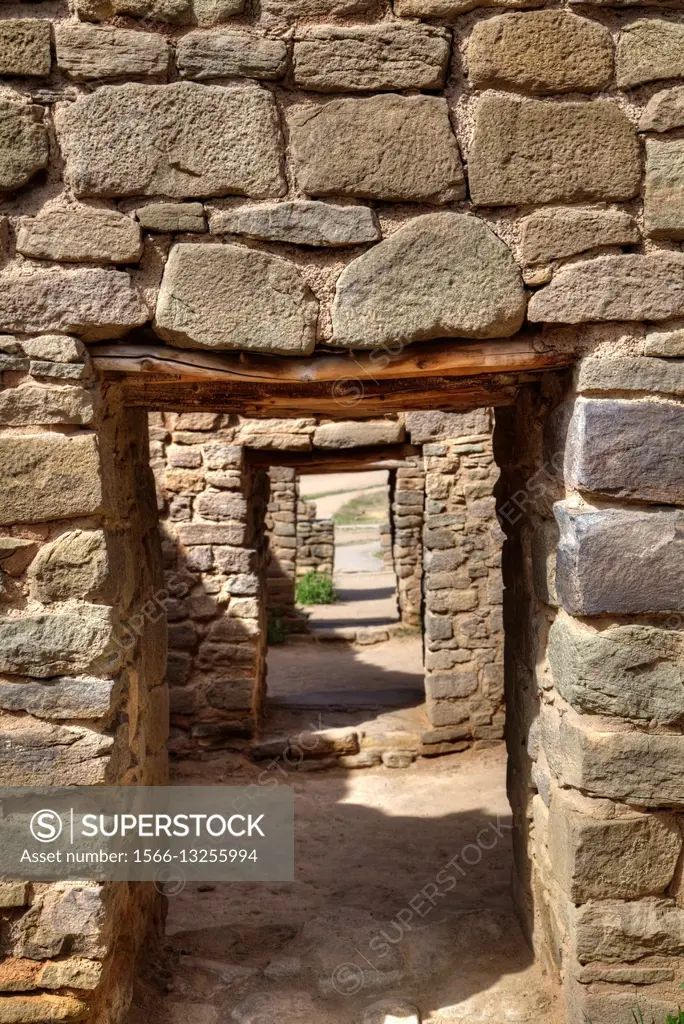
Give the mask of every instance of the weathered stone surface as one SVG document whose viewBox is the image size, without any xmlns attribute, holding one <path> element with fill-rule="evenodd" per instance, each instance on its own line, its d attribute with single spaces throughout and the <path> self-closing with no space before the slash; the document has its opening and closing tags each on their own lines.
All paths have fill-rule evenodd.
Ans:
<svg viewBox="0 0 684 1024">
<path fill-rule="evenodd" d="M 313 443 L 315 447 L 333 449 L 354 447 L 379 444 L 389 444 L 401 442 L 404 436 L 404 429 L 402 423 L 388 419 L 373 421 L 369 420 L 332 422 L 319 425 L 316 429 L 313 436 Z"/>
<path fill-rule="evenodd" d="M 141 255 L 142 247 L 140 228 L 132 218 L 113 210 L 92 208 L 84 206 L 78 208 L 56 209 L 44 211 L 34 218 L 23 218 L 17 237 L 17 251 L 28 257 L 69 262 L 107 262 L 119 264 L 137 262 Z"/>
<path fill-rule="evenodd" d="M 544 706 L 541 717 L 542 744 L 550 768 L 561 785 L 581 790 L 589 795 L 653 807 L 684 804 L 684 781 L 681 770 L 681 760 L 684 753 L 684 736 L 677 734 L 657 734 L 640 732 L 608 731 L 605 720 L 577 714 L 566 706 L 562 713 L 552 706 Z"/>
<path fill-rule="evenodd" d="M 0 709 L 16 712 L 25 711 L 40 718 L 55 719 L 93 719 L 102 717 L 108 713 L 114 684 L 112 680 L 92 678 L 88 677 L 80 678 L 55 677 L 44 682 L 26 682 L 6 683 L 0 682 Z"/>
<path fill-rule="evenodd" d="M 575 403 L 567 438 L 566 459 L 566 476 L 580 488 L 596 493 L 661 503 L 678 503 L 684 501 L 684 467 L 678 450 L 684 427 L 684 406 L 674 402 L 635 402 L 626 400 L 581 398 Z"/>
<path fill-rule="evenodd" d="M 65 954 L 103 959 L 106 952 L 106 913 L 102 890 L 99 885 L 81 882 L 76 884 L 60 883 L 47 887 L 32 903 L 31 909 L 23 920 L 17 951 L 21 955 L 39 961 Z M 76 745 L 83 746 L 89 742 L 96 744 L 97 735 L 89 731 L 63 728 L 40 723 L 39 727 L 32 735 L 36 742 L 45 742 L 51 736 L 68 743 L 76 735 Z"/>
<path fill-rule="evenodd" d="M 157 304 L 155 330 L 159 336 L 173 344 L 191 348 L 233 349 L 296 354 L 308 354 L 314 349 L 317 303 L 295 266 L 283 259 L 258 251 L 233 245 L 204 245 L 196 243 L 183 243 L 174 247 L 167 262 Z"/>
<path fill-rule="evenodd" d="M 298 105 L 290 109 L 288 116 L 293 163 L 299 187 L 307 194 L 317 196 L 345 195 L 386 200 L 440 202 L 465 198 L 465 185 L 458 147 L 450 124 L 447 102 L 441 97 L 382 95 L 365 98 L 337 99 L 318 106 Z"/>
<path fill-rule="evenodd" d="M 144 229 L 157 232 L 187 232 L 200 233 L 206 230 L 203 205 L 199 203 L 157 203 L 138 208 L 135 212 L 138 221 Z"/>
<path fill-rule="evenodd" d="M 220 522 L 245 519 L 247 514 L 247 505 L 243 496 L 222 492 L 210 492 L 206 491 L 198 497 L 197 510 L 204 518 Z"/>
<path fill-rule="evenodd" d="M 0 392 L 0 424 L 22 425 L 27 424 L 35 425 L 56 423 L 80 425 L 89 424 L 93 418 L 93 403 L 91 394 L 83 388 L 75 387 L 56 387 L 37 384 L 24 384 Z"/>
<path fill-rule="evenodd" d="M 116 337 L 133 327 L 143 324 L 150 316 L 141 296 L 126 273 L 97 268 L 34 270 L 19 274 L 8 270 L 0 275 L 0 329 L 33 333 L 48 331 L 73 332 L 88 340 Z"/>
<path fill-rule="evenodd" d="M 577 367 L 576 386 L 579 392 L 606 392 L 611 391 L 644 392 L 666 395 L 684 395 L 684 361 L 680 359 L 624 356 L 615 359 L 589 358 L 581 360 Z M 671 351 L 659 341 L 655 333 L 647 339 L 647 347 L 657 350 L 659 354 L 670 357 L 684 354 L 684 349 L 673 343 Z"/>
<path fill-rule="evenodd" d="M 79 17 L 88 21 L 96 21 L 107 20 L 117 15 L 128 15 L 150 21 L 166 21 L 184 24 L 192 22 L 202 26 L 214 25 L 244 11 L 246 0 L 75 0 L 75 7 Z"/>
<path fill-rule="evenodd" d="M 181 77 L 201 80 L 235 76 L 271 80 L 282 78 L 287 69 L 288 51 L 284 40 L 263 37 L 246 31 L 226 30 L 219 32 L 192 32 L 180 38 L 176 51 L 176 61 Z"/>
<path fill-rule="evenodd" d="M 651 509 L 579 511 L 557 504 L 553 509 L 562 532 L 557 554 L 556 586 L 561 603 L 568 612 L 579 615 L 596 615 L 604 612 L 620 614 L 684 610 L 684 593 L 680 584 L 684 567 L 684 511 Z"/>
<path fill-rule="evenodd" d="M 0 732 L 0 769 L 5 786 L 103 785 L 105 781 L 112 743 L 112 737 L 94 730 L 17 717 L 3 716 L 3 726 Z M 67 921 L 64 917 L 51 921 L 49 917 L 41 917 L 37 928 L 30 931 L 16 951 L 34 958 L 40 958 L 39 944 L 44 940 L 57 954 L 63 945 L 72 953 L 84 952 L 87 956 L 94 946 L 94 938 L 85 928 L 73 936 L 73 945 L 69 946 L 69 933 Z M 28 1016 L 26 1024 L 41 1018 Z M 34 905 L 34 914 L 38 916 L 39 906 Z M 43 956 L 55 955 L 47 951 Z"/>
<path fill-rule="evenodd" d="M 103 80 L 127 77 L 150 76 L 164 76 L 168 71 L 170 50 L 164 37 L 155 33 L 90 25 L 82 22 L 59 21 L 55 25 L 55 39 L 57 63 L 60 69 L 76 81 Z"/>
<path fill-rule="evenodd" d="M 613 72 L 613 47 L 610 32 L 599 24 L 563 11 L 549 10 L 537 12 L 500 15 L 477 22 L 470 36 L 468 48 L 468 72 L 471 82 L 478 87 L 514 87 L 541 94 L 571 92 L 598 91 L 611 83 Z"/>
<path fill-rule="evenodd" d="M 448 18 L 481 7 L 516 8 L 525 8 L 541 6 L 541 0 L 394 0 L 394 13 L 401 17 L 423 17 Z"/>
<path fill-rule="evenodd" d="M 644 222 L 646 234 L 656 238 L 684 239 L 684 140 L 672 140 L 647 139 L 646 144 L 646 169 L 644 199 Z"/>
<path fill-rule="evenodd" d="M 634 218 L 624 211 L 616 209 L 576 208 L 556 208 L 536 211 L 522 222 L 521 253 L 523 261 L 526 265 L 542 264 L 604 246 L 634 245 L 640 241 L 640 235 Z"/>
<path fill-rule="evenodd" d="M 639 127 L 641 131 L 651 131 L 664 132 L 684 125 L 684 86 L 677 86 L 654 95 L 649 101 L 640 120 Z"/>
<path fill-rule="evenodd" d="M 72 103 L 57 105 L 55 117 L 59 142 L 66 161 L 65 178 L 78 195 L 124 196 L 135 195 L 164 195 L 177 198 L 232 194 L 266 198 L 281 196 L 286 190 L 281 167 L 282 144 L 274 98 L 268 91 L 256 85 L 204 86 L 186 82 L 157 86 L 136 85 L 104 86 Z"/>
<path fill-rule="evenodd" d="M 556 103 L 484 94 L 478 102 L 473 138 L 468 155 L 468 172 L 471 196 L 476 204 L 497 206 L 560 201 L 607 200 L 630 199 L 639 192 L 641 172 L 636 132 L 624 113 L 610 100 Z"/>
<path fill-rule="evenodd" d="M 82 958 L 71 957 L 67 960 L 48 963 L 41 968 L 38 981 L 40 987 L 49 988 L 74 988 L 84 990 L 91 990 L 96 988 L 100 981 L 102 975 L 103 965 L 99 962 Z"/>
<path fill-rule="evenodd" d="M 528 319 L 534 322 L 569 323 L 612 321 L 664 320 L 684 315 L 684 254 L 671 251 L 658 251 L 647 255 L 630 254 L 601 256 L 593 260 L 562 268 L 555 274 L 551 283 L 535 293 L 529 302 Z"/>
<path fill-rule="evenodd" d="M 378 26 L 359 26 L 352 28 L 328 26 L 314 27 L 299 34 L 294 43 L 294 75 L 296 84 L 307 90 L 323 92 L 349 91 L 354 92 L 411 89 L 437 90 L 443 88 L 450 54 L 451 36 L 445 29 L 422 25 L 408 26 L 395 23 L 388 23 Z"/>
<path fill-rule="evenodd" d="M 674 815 L 642 814 L 607 820 L 583 812 L 585 802 L 576 795 L 556 788 L 552 797 L 548 829 L 549 855 L 553 864 L 554 876 L 573 902 L 579 904 L 594 899 L 633 899 L 662 893 L 672 880 L 682 845 L 682 837 Z"/>
<path fill-rule="evenodd" d="M 46 334 L 35 337 L 23 339 L 20 344 L 23 352 L 33 360 L 71 364 L 87 362 L 88 357 L 86 348 L 80 340 L 63 334 Z"/>
<path fill-rule="evenodd" d="M 684 357 L 684 327 L 679 323 L 675 322 L 668 326 L 672 329 L 656 330 L 652 329 L 647 331 L 643 346 L 644 354 L 648 356 L 660 356 L 669 359 L 673 357 Z M 673 364 L 675 375 L 678 371 L 678 364 Z"/>
<path fill-rule="evenodd" d="M 635 961 L 643 957 L 661 954 L 679 955 L 684 951 L 684 908 L 677 906 L 673 900 L 652 898 L 630 903 L 611 901 L 591 902 L 576 910 L 573 925 L 575 954 L 581 963 Z"/>
<path fill-rule="evenodd" d="M 556 687 L 566 701 L 581 713 L 616 716 L 648 722 L 653 721 L 666 724 L 676 724 L 684 720 L 684 664 L 679 636 L 672 631 L 639 624 L 614 626 L 598 631 L 571 619 L 558 617 L 552 625 L 549 636 L 548 656 Z"/>
<path fill-rule="evenodd" d="M 102 499 L 97 442 L 92 434 L 77 434 L 72 436 L 45 434 L 25 436 L 6 434 L 0 437 L 0 461 L 3 466 L 3 486 L 0 492 L 0 523 L 5 524 L 35 522 L 91 514 L 100 509 Z"/>
<path fill-rule="evenodd" d="M 239 234 L 254 238 L 323 247 L 354 245 L 379 240 L 380 229 L 374 212 L 365 206 L 357 205 L 340 206 L 321 202 L 297 200 L 291 202 L 273 203 L 235 208 L 212 210 L 210 214 L 210 231 L 214 234 Z"/>
<path fill-rule="evenodd" d="M 627 88 L 653 81 L 684 76 L 684 25 L 669 21 L 648 18 L 636 21 L 623 27 L 619 37 L 616 55 L 616 74 L 618 87 Z"/>
<path fill-rule="evenodd" d="M 350 348 L 375 348 L 387 343 L 409 343 L 439 337 L 501 337 L 513 334 L 520 328 L 525 312 L 525 298 L 519 271 L 508 248 L 483 222 L 472 216 L 445 212 L 418 217 L 348 265 L 338 279 L 333 307 L 333 344 Z M 397 295 L 410 296 L 410 302 L 397 303 Z"/>
<path fill-rule="evenodd" d="M 0 190 L 8 191 L 18 188 L 27 183 L 38 170 L 47 166 L 49 153 L 47 132 L 43 124 L 36 120 L 35 108 L 3 98 L 0 102 Z"/>
<path fill-rule="evenodd" d="M 87 1004 L 73 995 L 57 996 L 41 994 L 40 996 L 28 995 L 16 995 L 9 997 L 0 997 L 0 1019 L 7 1024 L 52 1024 L 56 1021 L 68 1022 L 82 1020 L 88 1009 Z"/>
<path fill-rule="evenodd" d="M 41 19 L 8 19 L 0 21 L 0 75 L 49 76 L 51 68 L 50 21 Z"/>
<path fill-rule="evenodd" d="M 451 439 L 479 434 L 488 434 L 492 431 L 490 410 L 478 409 L 467 413 L 445 413 L 436 411 L 424 412 L 410 412 L 406 414 L 405 421 L 412 443 L 417 445 L 432 441 L 440 438 Z"/>
<path fill-rule="evenodd" d="M 330 16 L 343 17 L 363 13 L 373 6 L 374 0 L 262 0 L 262 13 L 274 17 L 279 17 L 290 20 L 311 17 L 326 17 Z"/>
<path fill-rule="evenodd" d="M 0 908 L 8 908 L 25 906 L 27 902 L 27 883 L 23 882 L 4 882 L 0 884 Z"/>
<path fill-rule="evenodd" d="M 79 673 L 91 671 L 111 659 L 114 634 L 112 609 L 103 606 L 75 604 L 54 614 L 34 614 L 21 617 L 0 619 L 0 671 L 46 678 L 65 673 Z"/>
<path fill-rule="evenodd" d="M 107 586 L 109 575 L 109 562 L 105 534 L 101 531 L 74 530 L 63 534 L 51 543 L 43 546 L 32 563 L 29 572 L 32 596 L 43 603 L 69 600 L 73 598 L 97 600 L 103 596 Z"/>
</svg>

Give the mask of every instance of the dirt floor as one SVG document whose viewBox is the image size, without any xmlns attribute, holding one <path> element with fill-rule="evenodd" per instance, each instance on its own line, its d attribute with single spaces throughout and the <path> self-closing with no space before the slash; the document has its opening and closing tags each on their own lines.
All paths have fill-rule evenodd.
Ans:
<svg viewBox="0 0 684 1024">
<path fill-rule="evenodd" d="M 416 762 L 407 770 L 380 768 L 351 772 L 337 768 L 317 774 L 293 772 L 281 782 L 294 788 L 296 815 L 296 881 L 289 883 L 190 883 L 168 900 L 167 938 L 162 949 L 151 954 L 136 990 L 131 1024 L 385 1024 L 388 1005 L 365 1014 L 380 999 L 391 998 L 402 1020 L 414 1006 L 426 1024 L 526 1022 L 553 1024 L 559 1019 L 555 997 L 524 942 L 513 911 L 509 886 L 511 866 L 510 813 L 504 790 L 505 750 L 502 746 Z M 220 753 L 205 761 L 185 761 L 174 768 L 174 784 L 248 784 L 263 770 L 237 754 Z"/>
</svg>

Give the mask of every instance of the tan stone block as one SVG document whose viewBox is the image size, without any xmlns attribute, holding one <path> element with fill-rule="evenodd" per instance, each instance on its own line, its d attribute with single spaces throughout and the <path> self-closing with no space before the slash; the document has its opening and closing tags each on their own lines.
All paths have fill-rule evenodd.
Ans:
<svg viewBox="0 0 684 1024">
<path fill-rule="evenodd" d="M 450 18 L 480 7 L 509 8 L 527 8 L 541 6 L 543 0 L 394 0 L 394 13 L 400 17 Z"/>
<path fill-rule="evenodd" d="M 322 92 L 354 92 L 411 89 L 439 90 L 444 87 L 451 46 L 451 36 L 445 29 L 424 25 L 406 26 L 394 22 L 376 26 L 341 27 L 323 26 L 300 30 L 294 45 L 294 82 L 304 89 Z"/>
<path fill-rule="evenodd" d="M 22 19 L 15 18 L 0 21 L 0 75 L 21 75 L 46 77 L 50 74 L 51 66 L 50 22 L 46 19 Z"/>
<path fill-rule="evenodd" d="M 362 14 L 372 7 L 374 0 L 262 0 L 262 13 L 270 17 L 291 20 L 302 18 L 331 17 L 346 17 L 351 15 Z"/>
<path fill-rule="evenodd" d="M 72 995 L 64 996 L 37 995 L 35 996 L 18 996 L 0 997 L 0 1024 L 57 1024 L 61 1022 L 82 1020 L 88 1014 L 88 1004 Z"/>
<path fill-rule="evenodd" d="M 204 216 L 204 209 L 201 203 L 153 203 L 135 210 L 136 216 L 140 224 L 145 230 L 165 233 L 170 232 L 192 232 L 196 233 L 207 231 Z"/>
<path fill-rule="evenodd" d="M 240 14 L 244 11 L 246 0 L 75 0 L 75 8 L 80 18 L 89 21 L 107 20 L 117 15 L 125 15 L 140 18 L 146 21 L 165 21 L 183 24 L 191 23 L 206 26 L 218 24 L 235 15 Z"/>
<path fill-rule="evenodd" d="M 14 190 L 27 183 L 37 171 L 47 166 L 49 153 L 47 131 L 37 118 L 36 109 L 25 104 L 4 98 L 0 102 L 0 190 Z"/>
<path fill-rule="evenodd" d="M 282 258 L 236 245 L 204 245 L 197 243 L 182 243 L 173 248 L 166 266 L 156 310 L 155 331 L 171 344 L 194 348 L 232 349 L 307 355 L 313 350 L 318 307 L 317 302 L 295 266 Z"/>
<path fill-rule="evenodd" d="M 202 80 L 237 76 L 257 79 L 274 80 L 284 76 L 288 63 L 288 49 L 284 40 L 269 38 L 244 31 L 234 31 L 190 32 L 178 41 L 176 52 L 176 61 L 181 77 Z"/>
<path fill-rule="evenodd" d="M 282 144 L 275 101 L 270 92 L 253 84 L 238 84 L 218 87 L 183 82 L 157 86 L 131 84 L 102 87 L 72 103 L 57 105 L 55 119 L 60 147 L 66 161 L 65 178 L 78 195 L 101 196 L 163 195 L 175 198 L 238 194 L 261 198 L 279 197 L 286 190 L 282 172 Z"/>
<path fill-rule="evenodd" d="M 674 140 L 646 139 L 646 170 L 644 196 L 644 221 L 646 233 L 652 237 L 679 240 L 684 239 L 684 140 Z"/>
<path fill-rule="evenodd" d="M 48 963 L 40 969 L 39 980 L 39 986 L 47 989 L 72 988 L 83 990 L 91 990 L 97 988 L 102 976 L 103 964 L 97 961 L 80 958 L 70 958 L 63 961 Z"/>
<path fill-rule="evenodd" d="M 343 421 L 320 424 L 315 430 L 313 436 L 313 443 L 315 447 L 332 449 L 400 443 L 404 437 L 404 428 L 401 422 L 388 419 L 383 420 Z"/>
<path fill-rule="evenodd" d="M 651 131 L 664 132 L 684 125 L 684 86 L 678 86 L 656 93 L 649 101 L 640 119 L 639 127 L 640 131 Z"/>
<path fill-rule="evenodd" d="M 647 898 L 632 902 L 608 900 L 587 903 L 574 910 L 572 935 L 575 956 L 582 963 L 600 962 L 607 963 L 635 961 L 650 954 L 681 955 L 684 950 L 684 909 L 678 906 L 670 899 Z"/>
<path fill-rule="evenodd" d="M 3 466 L 3 485 L 0 495 L 0 524 L 39 522 L 94 513 L 101 509 L 102 498 L 98 447 L 93 434 L 77 434 L 70 436 L 51 434 L 20 436 L 12 433 L 0 437 L 0 460 Z"/>
<path fill-rule="evenodd" d="M 106 781 L 113 738 L 84 728 L 58 725 L 22 717 L 5 720 L 1 731 L 0 756 L 0 768 L 5 786 L 33 786 L 102 785 Z M 48 955 L 57 954 L 66 940 L 67 931 L 57 934 Z M 37 939 L 35 933 L 25 945 L 25 955 L 33 958 Z"/>
<path fill-rule="evenodd" d="M 661 79 L 676 78 L 684 75 L 684 25 L 655 18 L 637 20 L 623 27 L 618 42 L 616 57 L 616 67 L 617 83 L 619 87 L 626 88 Z"/>
<path fill-rule="evenodd" d="M 313 201 L 297 200 L 292 202 L 270 203 L 238 207 L 212 209 L 210 213 L 210 229 L 212 234 L 240 234 L 255 238 L 304 245 L 329 247 L 352 245 L 379 240 L 381 234 L 377 219 L 373 211 L 364 206 L 342 206 Z"/>
<path fill-rule="evenodd" d="M 473 85 L 480 87 L 513 87 L 536 93 L 590 92 L 602 90 L 611 82 L 613 71 L 613 47 L 610 32 L 599 24 L 563 11 L 550 10 L 537 12 L 500 15 L 477 22 L 471 34 L 468 47 L 468 74 Z"/>
<path fill-rule="evenodd" d="M 118 657 L 115 646 L 114 615 L 112 609 L 104 606 L 79 604 L 60 605 L 60 611 L 52 614 L 35 613 L 18 618 L 0 617 L 0 671 L 46 678 L 66 673 L 76 673 L 115 668 Z"/>
<path fill-rule="evenodd" d="M 546 263 L 597 248 L 608 246 L 634 245 L 640 241 L 640 235 L 634 218 L 624 211 L 616 209 L 576 208 L 556 208 L 536 211 L 523 221 L 521 239 L 521 253 L 524 264 L 530 265 Z"/>
<path fill-rule="evenodd" d="M 83 206 L 42 211 L 36 218 L 23 218 L 17 237 L 17 251 L 28 257 L 66 262 L 133 263 L 139 260 L 142 250 L 142 242 L 140 228 L 132 218 L 113 210 L 94 208 Z"/>
<path fill-rule="evenodd" d="M 169 48 L 163 36 L 150 32 L 143 32 L 127 29 L 94 26 L 81 22 L 58 21 L 54 25 L 57 63 L 60 70 L 76 81 L 101 80 L 128 77 L 167 75 L 169 63 Z"/>
<path fill-rule="evenodd" d="M 24 384 L 19 387 L 3 390 L 0 394 L 0 423 L 4 425 L 26 425 L 61 424 L 86 425 L 92 422 L 94 413 L 91 393 L 80 387 L 55 387 L 36 384 Z"/>
<path fill-rule="evenodd" d="M 311 196 L 351 196 L 400 201 L 444 202 L 465 197 L 465 187 L 458 147 L 451 127 L 446 99 L 433 96 L 416 96 L 383 95 L 365 98 L 335 99 L 321 105 L 295 105 L 288 113 L 292 157 L 298 186 Z"/>
<path fill-rule="evenodd" d="M 16 881 L 14 882 L 0 882 L 0 908 L 12 908 L 25 906 L 28 900 L 27 883 Z"/>
<path fill-rule="evenodd" d="M 478 101 L 473 138 L 468 154 L 468 175 L 472 199 L 476 204 L 494 206 L 590 200 L 627 200 L 639 192 L 641 177 L 640 154 L 635 130 L 625 115 L 612 100 L 557 103 L 484 94 Z"/>
<path fill-rule="evenodd" d="M 28 570 L 32 596 L 43 603 L 73 599 L 86 600 L 96 600 L 105 596 L 112 588 L 110 582 L 110 567 L 106 538 L 103 531 L 91 531 L 78 530 L 62 534 L 57 540 L 42 547 Z"/>
</svg>

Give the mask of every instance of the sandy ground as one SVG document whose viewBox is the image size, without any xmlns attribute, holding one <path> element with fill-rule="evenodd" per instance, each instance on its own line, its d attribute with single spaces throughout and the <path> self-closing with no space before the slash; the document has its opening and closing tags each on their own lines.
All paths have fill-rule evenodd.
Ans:
<svg viewBox="0 0 684 1024">
<path fill-rule="evenodd" d="M 498 1024 L 503 1021 L 556 1024 L 560 1019 L 553 990 L 532 959 L 515 919 L 509 888 L 511 864 L 510 813 L 504 791 L 505 754 L 503 746 L 415 763 L 409 770 L 373 769 L 355 772 L 291 773 L 281 784 L 294 787 L 296 814 L 296 880 L 288 883 L 190 884 L 169 899 L 166 941 L 160 950 L 151 952 L 136 990 L 130 1024 L 359 1024 L 366 1008 L 384 995 L 400 998 L 417 1007 L 425 1024 Z M 247 784 L 262 770 L 234 754 L 223 753 L 206 762 L 183 762 L 175 769 L 175 784 Z"/>
<path fill-rule="evenodd" d="M 320 494 L 326 496 L 312 499 L 316 502 L 318 518 L 331 518 L 339 508 L 347 502 L 362 495 L 368 490 L 387 486 L 388 474 L 386 470 L 368 472 L 310 475 L 300 477 L 300 495 L 306 498 L 312 495 Z"/>
</svg>

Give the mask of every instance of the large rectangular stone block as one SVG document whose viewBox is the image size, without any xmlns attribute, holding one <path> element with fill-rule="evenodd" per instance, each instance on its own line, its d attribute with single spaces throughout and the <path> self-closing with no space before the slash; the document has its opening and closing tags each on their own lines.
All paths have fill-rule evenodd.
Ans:
<svg viewBox="0 0 684 1024">
<path fill-rule="evenodd" d="M 7 434 L 0 437 L 0 463 L 3 468 L 3 485 L 0 491 L 0 523 L 4 525 L 45 521 L 95 513 L 101 509 L 102 500 L 99 455 L 96 438 L 94 434 L 76 434 L 70 436 L 46 433 L 26 436 Z"/>
<path fill-rule="evenodd" d="M 574 615 L 623 614 L 684 610 L 684 590 L 681 583 L 684 572 L 684 511 L 653 508 L 578 511 L 559 503 L 553 509 L 561 531 L 556 562 L 556 586 L 561 605 Z"/>
<path fill-rule="evenodd" d="M 652 237 L 679 240 L 684 239 L 684 139 L 646 139 L 646 170 L 644 194 L 644 220 L 646 233 Z"/>
<path fill-rule="evenodd" d="M 263 198 L 279 197 L 286 191 L 281 165 L 283 151 L 275 100 L 267 90 L 249 83 L 220 87 L 183 82 L 157 86 L 131 84 L 102 87 L 70 104 L 58 104 L 55 115 L 59 144 L 66 162 L 65 178 L 78 195 L 103 196 L 163 195 L 171 197 L 195 197 L 234 194 Z"/>
<path fill-rule="evenodd" d="M 523 100 L 486 93 L 478 102 L 473 139 L 468 154 L 468 175 L 472 199 L 476 204 L 496 206 L 565 201 L 628 199 L 638 194 L 641 176 L 639 149 L 635 130 L 623 112 L 611 101 L 553 103 L 536 100 Z"/>
<path fill-rule="evenodd" d="M 684 462 L 681 457 L 681 445 L 684 440 L 684 406 L 675 402 L 580 398 L 575 403 L 566 441 L 565 476 L 580 489 L 616 497 L 663 503 L 684 503 Z"/>
<path fill-rule="evenodd" d="M 576 389 L 580 392 L 607 392 L 616 391 L 652 393 L 658 395 L 684 396 L 684 360 L 673 358 L 653 358 L 657 355 L 671 357 L 684 354 L 679 331 L 668 332 L 653 332 L 647 335 L 645 349 L 648 354 L 644 356 L 625 356 L 609 359 L 589 356 L 578 363 L 576 377 Z"/>
<path fill-rule="evenodd" d="M 177 46 L 176 59 L 181 77 L 202 80 L 235 76 L 269 80 L 281 78 L 287 70 L 288 50 L 284 40 L 267 38 L 243 31 L 191 32 L 180 39 Z"/>
<path fill-rule="evenodd" d="M 5 75 L 49 76 L 51 68 L 50 23 L 47 19 L 30 19 L 8 18 L 0 21 L 0 74 Z"/>
<path fill-rule="evenodd" d="M 0 731 L 0 774 L 4 785 L 19 786 L 102 785 L 105 781 L 113 737 L 80 727 L 65 726 L 18 717 L 6 719 Z"/>
<path fill-rule="evenodd" d="M 677 906 L 672 899 L 648 898 L 632 902 L 604 901 L 584 904 L 574 912 L 572 928 L 575 954 L 580 963 L 602 962 L 607 963 L 635 961 L 650 955 L 681 955 L 684 951 L 684 908 Z"/>
<path fill-rule="evenodd" d="M 65 673 L 75 674 L 92 671 L 107 671 L 116 668 L 120 655 L 116 647 L 114 612 L 109 606 L 75 604 L 60 604 L 61 611 L 50 614 L 34 614 L 11 618 L 0 618 L 0 671 L 43 678 L 49 678 Z"/>
<path fill-rule="evenodd" d="M 44 682 L 29 681 L 25 682 L 0 682 L 0 708 L 13 712 L 24 711 L 41 718 L 56 719 L 91 719 L 103 717 L 109 710 L 114 683 L 112 680 L 87 677 L 78 678 L 56 677 Z"/>
<path fill-rule="evenodd" d="M 682 845 L 682 836 L 674 816 L 662 814 L 636 814 L 608 819 L 595 816 L 594 805 L 573 792 L 555 789 L 551 801 L 548 834 L 548 850 L 554 876 L 575 905 L 591 900 L 631 899 L 663 893 L 672 881 Z"/>
<path fill-rule="evenodd" d="M 549 765 L 560 785 L 581 790 L 589 795 L 654 807 L 684 804 L 684 775 L 680 769 L 684 752 L 684 736 L 677 734 L 660 734 L 624 731 L 610 731 L 605 720 L 577 714 L 566 705 L 556 706 L 544 705 L 541 716 L 542 745 Z"/>
<path fill-rule="evenodd" d="M 372 97 L 335 99 L 321 105 L 297 105 L 290 109 L 288 116 L 293 163 L 298 185 L 306 193 L 313 196 L 343 195 L 386 200 L 440 203 L 465 197 L 465 185 L 457 143 L 451 127 L 446 99 L 434 96 L 381 95 Z"/>
<path fill-rule="evenodd" d="M 57 62 L 59 68 L 75 81 L 101 80 L 139 76 L 161 76 L 167 74 L 170 50 L 164 37 L 151 32 L 95 26 L 82 22 L 61 21 L 54 25 Z"/>
<path fill-rule="evenodd" d="M 548 656 L 555 684 L 564 699 L 580 713 L 625 717 L 646 723 L 653 721 L 665 724 L 678 724 L 684 720 L 684 653 L 679 632 L 640 624 L 616 625 L 599 631 L 577 621 L 561 615 L 556 618 L 549 633 Z"/>
</svg>

